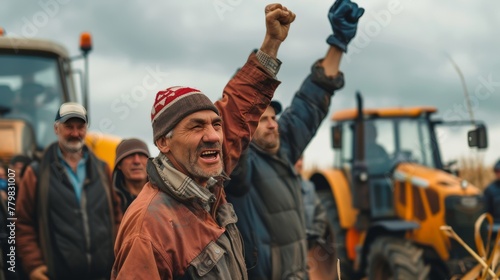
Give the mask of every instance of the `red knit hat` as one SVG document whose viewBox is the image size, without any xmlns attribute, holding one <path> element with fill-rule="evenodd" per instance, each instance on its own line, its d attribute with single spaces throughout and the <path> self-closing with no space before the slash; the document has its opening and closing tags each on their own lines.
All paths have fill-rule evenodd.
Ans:
<svg viewBox="0 0 500 280">
<path fill-rule="evenodd" d="M 153 105 L 151 113 L 151 118 L 153 131 L 154 141 L 160 138 L 169 132 L 185 117 L 195 112 L 203 110 L 212 110 L 219 116 L 219 112 L 218 110 L 210 99 L 200 91 L 196 89 L 187 87 L 174 86 L 158 92 Z"/>
</svg>

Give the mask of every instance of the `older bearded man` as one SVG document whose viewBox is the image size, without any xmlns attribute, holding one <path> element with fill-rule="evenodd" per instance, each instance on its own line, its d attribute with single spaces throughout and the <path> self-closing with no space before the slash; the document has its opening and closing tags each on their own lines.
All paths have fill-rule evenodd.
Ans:
<svg viewBox="0 0 500 280">
<path fill-rule="evenodd" d="M 32 164 L 27 168 L 19 189 L 17 208 L 17 245 L 18 253 L 27 275 L 32 279 L 108 279 L 114 259 L 113 250 L 114 239 L 121 217 L 119 198 L 111 186 L 110 170 L 107 164 L 97 158 L 84 144 L 88 120 L 85 108 L 78 103 L 63 103 L 55 118 L 54 131 L 59 140 L 46 149 L 39 163 Z"/>
</svg>

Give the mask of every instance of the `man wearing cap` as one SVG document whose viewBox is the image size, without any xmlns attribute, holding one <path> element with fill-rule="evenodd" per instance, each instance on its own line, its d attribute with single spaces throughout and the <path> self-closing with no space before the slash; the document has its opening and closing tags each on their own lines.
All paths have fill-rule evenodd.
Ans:
<svg viewBox="0 0 500 280">
<path fill-rule="evenodd" d="M 310 75 L 308 75 L 295 95 L 290 106 L 283 112 L 278 121 L 277 116 L 281 111 L 281 107 L 273 101 L 261 117 L 249 148 L 242 156 L 239 164 L 231 175 L 231 179 L 226 186 L 227 199 L 233 206 L 238 217 L 237 225 L 243 238 L 245 249 L 245 259 L 248 269 L 249 279 L 267 279 L 271 280 L 290 279 L 307 279 L 307 238 L 300 175 L 294 170 L 294 165 L 316 132 L 328 112 L 331 98 L 335 91 L 344 86 L 343 74 L 338 70 L 342 52 L 346 52 L 348 43 L 355 35 L 358 21 L 365 10 L 348 0 L 337 0 L 332 6 L 328 15 L 334 34 L 328 37 L 327 42 L 330 46 L 325 57 L 313 64 Z"/>
<path fill-rule="evenodd" d="M 115 165 L 112 176 L 113 180 L 113 186 L 120 197 L 122 213 L 126 210 L 131 203 L 137 196 L 147 181 L 147 174 L 146 169 L 147 161 L 150 156 L 150 154 L 146 143 L 141 140 L 134 138 L 125 139 L 116 147 L 116 154 Z"/>
<path fill-rule="evenodd" d="M 489 184 L 486 188 L 484 192 L 485 207 L 486 211 L 492 215 L 494 219 L 495 223 L 500 223 L 500 160 L 498 160 L 493 167 L 493 171 L 495 175 L 494 181 Z"/>
<path fill-rule="evenodd" d="M 58 140 L 45 150 L 39 163 L 32 163 L 26 170 L 20 187 L 16 205 L 17 225 L 16 244 L 18 253 L 27 275 L 32 279 L 105 279 L 109 277 L 113 261 L 113 246 L 116 233 L 121 217 L 119 199 L 112 187 L 109 167 L 92 153 L 84 143 L 88 124 L 88 120 L 85 108 L 78 103 L 65 103 L 60 106 L 55 119 L 54 130 Z"/>
<path fill-rule="evenodd" d="M 231 205 L 226 202 L 223 184 L 237 163 L 241 153 L 248 145 L 261 115 L 269 104 L 279 82 L 275 78 L 279 64 L 276 56 L 279 47 L 286 37 L 296 15 L 279 4 L 266 5 L 266 36 L 259 52 L 251 54 L 247 62 L 229 82 L 224 89 L 222 98 L 213 104 L 200 90 L 188 87 L 171 87 L 157 93 L 151 114 L 154 141 L 161 154 L 148 161 L 147 169 L 149 181 L 126 211 L 118 233 L 115 248 L 116 258 L 112 273 L 112 279 L 247 279 L 247 274 L 240 235 L 236 226 L 237 218 Z"/>
</svg>

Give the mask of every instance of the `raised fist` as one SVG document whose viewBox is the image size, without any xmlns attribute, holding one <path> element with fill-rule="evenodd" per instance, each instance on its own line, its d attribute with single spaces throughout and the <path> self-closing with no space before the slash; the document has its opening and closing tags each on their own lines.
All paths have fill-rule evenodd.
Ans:
<svg viewBox="0 0 500 280">
<path fill-rule="evenodd" d="M 295 19 L 296 15 L 285 7 L 280 4 L 270 4 L 265 7 L 266 21 L 267 35 L 274 39 L 278 40 L 282 42 L 286 39 L 291 24 Z"/>
</svg>

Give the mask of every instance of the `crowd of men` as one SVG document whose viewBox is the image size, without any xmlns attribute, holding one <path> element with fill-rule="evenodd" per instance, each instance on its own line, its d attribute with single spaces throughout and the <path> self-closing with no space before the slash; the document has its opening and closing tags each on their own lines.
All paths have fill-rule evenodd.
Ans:
<svg viewBox="0 0 500 280">
<path fill-rule="evenodd" d="M 357 25 L 365 10 L 349 0 L 336 0 L 327 13 L 333 34 L 328 35 L 326 55 L 312 63 L 311 70 L 293 97 L 291 104 L 285 109 L 272 97 L 280 83 L 277 78 L 281 63 L 277 56 L 280 45 L 286 38 L 296 14 L 278 3 L 265 6 L 266 33 L 261 47 L 250 54 L 247 60 L 224 88 L 221 98 L 214 103 L 200 90 L 185 86 L 170 87 L 157 92 L 151 113 L 154 143 L 160 152 L 157 157 L 151 157 L 147 144 L 142 140 L 134 138 L 124 139 L 117 147 L 113 171 L 87 147 L 84 142 L 89 122 L 86 109 L 78 103 L 63 103 L 55 114 L 54 131 L 58 140 L 45 149 L 42 158 L 32 162 L 20 158 L 16 170 L 22 177 L 17 187 L 17 219 L 16 244 L 19 265 L 17 274 L 5 271 L 2 277 L 14 279 L 271 279 L 311 279 L 308 263 L 308 251 L 331 238 L 327 217 L 311 183 L 301 177 L 302 154 L 328 112 L 334 92 L 344 86 L 344 75 L 339 69 L 341 58 L 356 33 Z M 326 265 L 335 269 L 334 251 L 330 250 Z"/>
</svg>

